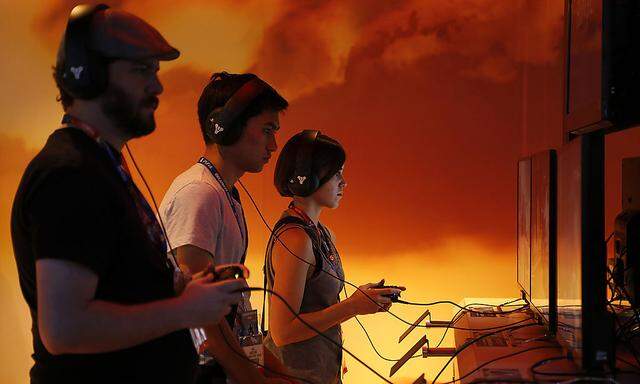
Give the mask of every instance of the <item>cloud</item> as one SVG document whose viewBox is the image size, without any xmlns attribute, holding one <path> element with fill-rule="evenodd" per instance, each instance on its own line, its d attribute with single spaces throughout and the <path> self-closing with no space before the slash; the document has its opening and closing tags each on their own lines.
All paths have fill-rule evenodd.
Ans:
<svg viewBox="0 0 640 384">
<path fill-rule="evenodd" d="M 382 55 L 383 61 L 392 67 L 421 60 L 430 56 L 447 54 L 457 56 L 467 62 L 466 68 L 461 69 L 461 74 L 494 82 L 506 82 L 514 79 L 518 67 L 523 63 L 542 65 L 550 63 L 557 57 L 559 45 L 557 36 L 561 36 L 562 16 L 552 5 L 545 2 L 532 2 L 520 1 L 500 2 L 484 0 L 472 1 L 415 1 L 407 3 L 376 23 L 371 25 L 363 35 L 375 38 L 379 35 L 385 35 L 389 41 Z"/>
<path fill-rule="evenodd" d="M 466 236 L 499 248 L 513 247 L 512 225 L 515 214 L 515 164 L 520 155 L 520 132 L 522 96 L 516 74 L 523 59 L 516 39 L 506 39 L 524 11 L 538 13 L 539 23 L 551 23 L 556 19 L 519 1 L 510 3 L 479 1 L 465 2 L 401 2 L 390 8 L 366 9 L 352 2 L 310 2 L 290 4 L 266 31 L 253 68 L 289 98 L 292 104 L 281 121 L 280 144 L 300 129 L 318 129 L 341 140 L 348 152 L 346 176 L 349 183 L 341 209 L 326 213 L 326 221 L 334 226 L 345 252 L 394 252 L 438 244 L 449 237 Z M 195 103 L 208 74 L 195 67 L 187 65 L 164 74 L 165 90 L 158 113 L 158 132 L 135 145 L 145 170 L 152 176 L 155 193 L 161 195 L 175 176 L 195 161 L 203 148 L 195 116 Z M 276 195 L 271 180 L 274 165 L 270 163 L 262 174 L 245 176 L 245 183 L 271 223 L 287 203 Z M 252 251 L 261 251 L 268 235 L 251 207 L 245 208 L 253 234 Z M 529 59 L 533 64 L 556 68 L 555 36 Z M 347 37 L 338 48 L 330 35 Z"/>
<path fill-rule="evenodd" d="M 263 41 L 254 58 L 255 64 L 251 70 L 263 76 L 280 89 L 286 97 L 294 98 L 312 91 L 320 84 L 337 83 L 343 80 L 344 70 L 349 51 L 357 33 L 355 22 L 351 17 L 349 4 L 331 1 L 327 2 L 294 2 L 286 12 L 264 31 Z"/>
<path fill-rule="evenodd" d="M 459 70 L 461 75 L 496 82 L 512 81 L 521 62 L 544 65 L 555 59 L 559 46 L 557 36 L 561 35 L 562 21 L 557 2 L 549 1 L 532 2 L 523 0 L 504 2 L 485 0 L 424 1 L 412 0 L 368 4 L 365 8 L 359 1 L 271 2 L 267 5 L 256 0 L 239 2 L 223 1 L 214 2 L 198 1 L 186 4 L 163 0 L 152 2 L 148 0 L 134 1 L 111 1 L 112 6 L 125 9 L 146 19 L 161 30 L 183 53 L 182 64 L 195 65 L 204 70 L 225 69 L 232 71 L 253 71 L 266 78 L 290 99 L 308 94 L 317 88 L 343 82 L 352 52 L 365 49 L 373 43 L 380 44 L 381 53 L 376 59 L 395 69 L 438 55 L 455 55 L 468 64 Z M 76 1 L 48 1 L 34 24 L 35 30 L 50 44 L 57 45 L 69 11 Z M 521 36 L 509 39 L 504 36 Z"/>
<path fill-rule="evenodd" d="M 401 68 L 414 63 L 419 59 L 438 54 L 444 52 L 444 48 L 442 44 L 435 35 L 414 35 L 409 38 L 398 40 L 389 45 L 382 55 L 382 60 L 390 64 L 391 67 Z"/>
<path fill-rule="evenodd" d="M 392 7 L 377 6 L 365 9 L 358 1 L 331 2 L 297 3 L 266 30 L 263 44 L 258 52 L 255 69 L 269 78 L 290 97 L 303 95 L 316 88 L 344 81 L 352 52 L 376 47 L 378 54 L 371 60 L 380 60 L 392 69 L 401 69 L 407 65 L 440 55 L 451 55 L 466 63 L 460 70 L 461 75 L 496 82 L 514 81 L 519 66 L 523 63 L 545 65 L 556 60 L 560 46 L 558 38 L 562 30 L 562 14 L 556 2 L 528 2 L 523 0 L 504 2 L 485 0 L 459 1 L 412 1 L 394 2 Z"/>
<path fill-rule="evenodd" d="M 547 3 L 543 2 L 472 0 L 468 1 L 404 1 L 365 7 L 357 1 L 332 1 L 275 3 L 268 22 L 261 21 L 263 34 L 259 42 L 239 47 L 250 66 L 292 101 L 283 121 L 279 144 L 303 128 L 317 128 L 343 141 L 348 153 L 347 175 L 349 184 L 342 208 L 327 214 L 327 220 L 336 226 L 347 250 L 409 249 L 438 242 L 450 236 L 471 236 L 504 248 L 513 244 L 512 227 L 515 212 L 514 165 L 520 155 L 520 131 L 522 101 L 518 73 L 524 62 L 543 67 L 556 65 L 558 16 Z M 157 115 L 158 129 L 152 136 L 134 142 L 132 148 L 159 199 L 175 176 L 196 161 L 203 148 L 196 117 L 196 101 L 212 70 L 201 65 L 206 55 L 199 59 L 177 64 L 162 72 L 165 89 Z M 271 184 L 272 163 L 260 175 L 247 175 L 246 183 L 272 222 L 286 203 L 276 195 Z M 117 3 L 131 11 L 159 20 L 185 9 L 161 1 L 153 10 L 148 1 Z M 47 20 L 65 19 L 69 2 L 50 2 Z M 260 231 L 251 246 L 262 247 L 266 236 L 258 217 L 250 217 L 249 226 Z M 535 39 L 510 38 L 525 24 Z M 259 9 L 255 2 L 242 2 L 238 9 Z M 203 14 L 215 6 L 198 2 L 195 6 L 202 7 Z M 173 25 L 168 31 L 185 28 L 184 23 Z"/>
</svg>

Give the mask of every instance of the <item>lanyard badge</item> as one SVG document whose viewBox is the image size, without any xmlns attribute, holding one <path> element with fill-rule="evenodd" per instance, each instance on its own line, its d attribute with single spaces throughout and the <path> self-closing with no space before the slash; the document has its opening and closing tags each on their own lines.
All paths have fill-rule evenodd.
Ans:
<svg viewBox="0 0 640 384">
<path fill-rule="evenodd" d="M 263 336 L 258 327 L 258 317 L 256 309 L 239 313 L 238 320 L 239 326 L 237 330 L 237 334 L 240 344 L 248 358 L 250 359 L 259 366 L 264 366 L 264 355 Z"/>
<path fill-rule="evenodd" d="M 225 193 L 227 197 L 227 199 L 236 219 L 240 232 L 243 242 L 244 247 L 243 254 L 241 262 L 244 262 L 246 255 L 248 247 L 248 237 L 246 228 L 246 222 L 243 213 L 238 211 L 234 203 L 234 199 L 229 189 L 226 185 L 220 174 L 216 168 L 211 161 L 204 157 L 201 157 L 198 161 L 198 163 L 204 165 L 210 172 L 214 178 L 219 184 Z"/>
<path fill-rule="evenodd" d="M 62 122 L 62 128 L 76 128 L 83 132 L 89 137 L 94 140 L 107 155 L 114 168 L 125 185 L 134 202 L 135 207 L 150 240 L 163 256 L 167 253 L 166 239 L 153 211 L 148 203 L 133 181 L 131 175 L 124 157 L 101 138 L 99 132 L 92 126 L 70 115 L 64 115 Z M 165 267 L 167 262 L 165 256 Z"/>
</svg>

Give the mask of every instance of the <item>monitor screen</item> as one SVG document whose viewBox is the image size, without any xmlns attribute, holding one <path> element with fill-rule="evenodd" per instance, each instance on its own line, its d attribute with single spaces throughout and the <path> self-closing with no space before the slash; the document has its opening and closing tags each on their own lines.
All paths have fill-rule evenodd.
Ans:
<svg viewBox="0 0 640 384">
<path fill-rule="evenodd" d="M 604 136 L 601 131 L 587 135 L 579 136 L 567 144 L 558 152 L 557 247 L 557 284 L 558 324 L 557 339 L 565 347 L 572 351 L 576 362 L 585 370 L 597 370 L 612 359 L 612 337 L 607 330 L 613 329 L 606 307 L 606 258 L 604 216 Z"/>
<path fill-rule="evenodd" d="M 564 146 L 558 153 L 558 231 L 557 265 L 558 281 L 558 330 L 557 334 L 559 341 L 574 350 L 581 348 L 582 308 L 582 193 L 582 170 L 580 138 Z"/>
<path fill-rule="evenodd" d="M 531 158 L 525 158 L 518 161 L 517 212 L 517 281 L 520 287 L 523 291 L 528 299 L 530 298 L 531 286 L 530 282 L 531 270 L 530 258 L 531 242 Z"/>
<path fill-rule="evenodd" d="M 566 58 L 567 81 L 566 98 L 566 111 L 567 123 L 564 128 L 569 132 L 583 127 L 598 123 L 602 118 L 601 108 L 602 66 L 602 32 L 603 0 L 568 0 L 568 11 L 571 16 L 565 18 L 567 25 Z"/>
<path fill-rule="evenodd" d="M 640 177 L 637 176 L 640 175 L 640 157 L 636 157 L 632 158 L 624 158 L 622 161 L 622 210 L 640 210 Z"/>
<path fill-rule="evenodd" d="M 531 201 L 531 283 L 530 302 L 533 308 L 554 334 L 556 329 L 556 293 L 555 280 L 556 220 L 555 202 L 556 198 L 556 152 L 551 150 L 538 153 L 532 156 Z"/>
</svg>

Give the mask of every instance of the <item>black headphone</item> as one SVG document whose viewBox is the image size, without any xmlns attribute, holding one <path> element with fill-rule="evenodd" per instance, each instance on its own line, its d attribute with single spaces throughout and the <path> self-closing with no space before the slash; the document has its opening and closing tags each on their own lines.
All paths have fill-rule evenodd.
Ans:
<svg viewBox="0 0 640 384">
<path fill-rule="evenodd" d="M 223 107 L 217 108 L 211 111 L 208 115 L 206 121 L 206 133 L 208 138 L 213 142 L 225 146 L 234 144 L 240 137 L 243 129 L 239 127 L 234 128 L 234 123 L 240 114 L 245 111 L 252 101 L 266 90 L 271 89 L 270 86 L 256 76 L 255 76 L 246 82 L 236 91 L 232 94 Z M 215 74 L 211 81 L 216 80 Z M 223 75 L 229 75 L 225 72 L 222 72 Z"/>
<path fill-rule="evenodd" d="M 91 99 L 103 93 L 108 83 L 108 70 L 105 63 L 105 59 L 89 48 L 89 44 L 91 37 L 91 26 L 93 17 L 97 12 L 106 10 L 110 7 L 102 3 L 94 6 L 88 5 L 77 5 L 70 13 L 60 53 L 56 67 L 56 76 L 61 87 L 74 98 L 83 99 Z"/>
<path fill-rule="evenodd" d="M 313 147 L 321 132 L 317 130 L 304 130 L 300 135 L 301 143 L 296 154 L 296 167 L 293 175 L 288 181 L 288 190 L 294 195 L 304 197 L 308 196 L 317 190 L 320 185 L 320 181 L 317 175 L 313 174 L 312 169 Z"/>
</svg>

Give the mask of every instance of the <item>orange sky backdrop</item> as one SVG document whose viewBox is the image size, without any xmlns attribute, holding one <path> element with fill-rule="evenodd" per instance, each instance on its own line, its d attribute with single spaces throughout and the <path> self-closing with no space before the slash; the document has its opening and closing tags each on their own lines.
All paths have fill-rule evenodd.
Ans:
<svg viewBox="0 0 640 384">
<path fill-rule="evenodd" d="M 161 65 L 160 77 L 165 88 L 156 117 L 159 126 L 153 135 L 133 142 L 132 149 L 157 198 L 161 198 L 174 177 L 197 160 L 203 149 L 196 114 L 196 101 L 212 71 L 255 72 L 279 90 L 290 102 L 290 109 L 282 116 L 279 145 L 301 129 L 318 129 L 342 142 L 347 151 L 346 176 L 348 186 L 340 209 L 326 213 L 322 220 L 336 231 L 348 278 L 359 284 L 385 277 L 388 282 L 407 285 L 406 298 L 417 301 L 489 296 L 516 297 L 515 280 L 516 161 L 521 156 L 561 145 L 561 74 L 562 2 L 557 0 L 347 1 L 194 1 L 142 0 L 107 2 L 144 17 L 183 53 L 179 60 Z M 0 1 L 0 13 L 10 15 L 0 28 L 0 42 L 7 56 L 0 66 L 2 125 L 0 139 L 0 305 L 9 310 L 0 312 L 0 382 L 26 383 L 31 354 L 28 311 L 20 296 L 11 248 L 8 223 L 11 203 L 22 170 L 62 117 L 50 71 L 68 13 L 76 1 L 29 1 L 17 2 Z M 620 205 L 620 157 L 638 156 L 640 134 L 636 128 L 607 138 L 607 228 Z M 263 173 L 242 178 L 271 224 L 288 202 L 278 197 L 272 184 L 274 164 L 268 164 Z M 410 347 L 393 342 L 405 327 L 387 316 L 364 318 L 384 354 L 397 357 Z M 260 265 L 268 233 L 243 194 L 251 239 L 249 261 L 253 285 L 261 285 Z M 386 374 L 391 364 L 376 358 L 360 330 L 350 322 L 345 325 L 346 345 Z M 422 371 L 432 378 L 442 361 L 415 359 L 398 373 L 399 382 L 412 382 Z M 369 382 L 373 377 L 351 360 L 345 383 Z M 421 310 L 394 306 L 395 311 L 413 321 Z M 433 310 L 441 319 L 451 315 L 450 307 Z"/>
</svg>

